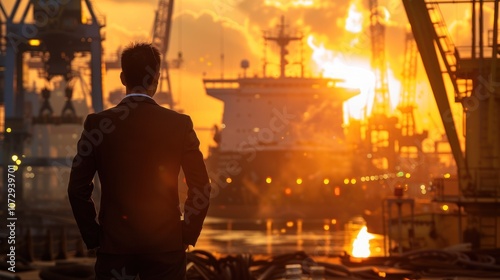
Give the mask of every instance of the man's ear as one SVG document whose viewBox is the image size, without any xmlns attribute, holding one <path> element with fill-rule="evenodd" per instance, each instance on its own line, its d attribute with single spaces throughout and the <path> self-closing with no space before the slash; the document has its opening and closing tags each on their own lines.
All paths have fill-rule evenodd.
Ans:
<svg viewBox="0 0 500 280">
<path fill-rule="evenodd" d="M 122 85 L 127 86 L 126 83 L 125 77 L 123 72 L 120 73 L 120 78 Z"/>
</svg>

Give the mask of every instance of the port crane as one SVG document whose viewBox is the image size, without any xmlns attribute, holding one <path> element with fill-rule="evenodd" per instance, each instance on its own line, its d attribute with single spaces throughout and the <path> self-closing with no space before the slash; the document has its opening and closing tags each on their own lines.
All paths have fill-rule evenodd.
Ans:
<svg viewBox="0 0 500 280">
<path fill-rule="evenodd" d="M 17 0 L 14 4 L 11 14 L 6 18 L 6 32 L 5 51 L 2 57 L 4 67 L 4 92 L 3 96 L 4 120 L 4 136 L 2 146 L 1 164 L 5 171 L 8 165 L 16 165 L 21 175 L 26 166 L 43 167 L 55 166 L 68 168 L 72 164 L 64 150 L 64 146 L 56 148 L 57 152 L 50 155 L 41 155 L 36 153 L 26 154 L 25 142 L 29 134 L 27 126 L 31 124 L 37 124 L 47 127 L 53 125 L 81 124 L 81 117 L 77 116 L 72 101 L 73 87 L 66 87 L 64 94 L 66 101 L 59 116 L 54 114 L 49 102 L 51 91 L 46 88 L 41 93 L 43 101 L 39 114 L 30 120 L 26 120 L 26 89 L 25 80 L 27 76 L 25 54 L 41 57 L 42 65 L 41 72 L 48 83 L 53 77 L 61 77 L 68 86 L 74 76 L 73 65 L 74 59 L 79 56 L 90 55 L 92 109 L 96 111 L 103 111 L 102 88 L 102 43 L 104 37 L 100 30 L 105 26 L 105 18 L 96 13 L 91 0 L 70 0 L 61 2 L 33 1 L 24 4 L 22 0 Z M 23 176 L 16 176 L 18 205 L 23 203 Z M 81 15 L 84 8 L 89 12 L 91 18 L 85 18 Z M 7 182 L 7 172 L 3 172 L 3 182 Z M 33 17 L 32 23 L 26 18 L 30 12 Z M 4 188 L 4 198 L 8 188 Z M 20 11 L 22 16 L 17 17 Z"/>
<path fill-rule="evenodd" d="M 170 39 L 170 33 L 171 29 L 174 0 L 159 0 L 157 9 L 155 13 L 155 18 L 152 35 L 152 44 L 158 48 L 162 56 L 161 61 L 162 66 L 160 76 L 157 93 L 155 96 L 159 103 L 168 105 L 170 109 L 173 109 L 175 104 L 172 95 L 172 93 L 169 72 L 169 67 L 178 68 L 182 60 L 182 56 L 179 52 L 178 59 L 171 62 L 167 60 L 167 57 Z"/>
<path fill-rule="evenodd" d="M 424 155 L 422 147 L 422 143 L 428 136 L 428 131 L 418 132 L 415 119 L 416 101 L 416 82 L 418 55 L 417 47 L 412 33 L 409 30 L 405 35 L 405 49 L 402 76 L 401 99 L 397 108 L 401 114 L 400 123 L 400 133 L 397 139 L 397 152 L 400 156 L 399 164 L 403 170 L 411 171 L 418 178 L 425 178 L 427 173 Z"/>
<path fill-rule="evenodd" d="M 396 127 L 397 122 L 397 118 L 389 115 L 390 106 L 388 80 L 387 67 L 387 62 L 385 56 L 385 27 L 381 20 L 382 16 L 377 0 L 369 0 L 370 18 L 371 56 L 371 66 L 375 74 L 375 91 L 372 112 L 368 118 L 365 138 L 367 149 L 368 157 L 377 168 L 383 170 L 396 170 L 397 158 L 395 150 L 395 141 L 399 133 Z"/>
<path fill-rule="evenodd" d="M 499 9 L 499 1 L 487 0 L 447 1 L 420 1 L 402 0 L 428 77 L 457 167 L 458 185 L 461 195 L 449 195 L 445 185 L 437 185 L 438 191 L 435 201 L 454 203 L 467 214 L 467 231 L 476 231 L 479 240 L 461 240 L 471 242 L 475 248 L 498 248 L 500 244 L 499 232 L 500 216 L 500 122 L 498 112 L 500 108 L 500 86 L 498 25 Z M 453 43 L 440 8 L 445 3 L 453 3 L 457 5 L 469 5 L 471 11 L 472 34 L 468 51 L 459 50 Z M 449 89 L 445 86 L 445 79 L 451 82 L 455 102 L 461 103 L 464 115 L 463 129 L 465 137 L 465 149 L 462 148 L 448 96 Z M 486 22 L 484 17 L 486 2 L 493 6 L 493 23 Z M 466 236 L 459 216 L 459 236 Z M 485 24 L 491 24 L 488 28 Z"/>
<path fill-rule="evenodd" d="M 175 104 L 172 93 L 169 70 L 179 68 L 182 62 L 182 54 L 180 51 L 177 58 L 172 60 L 168 60 L 167 57 L 169 46 L 172 21 L 172 17 L 174 6 L 174 0 L 159 0 L 155 15 L 153 24 L 152 37 L 151 41 L 154 46 L 157 47 L 161 55 L 161 72 L 157 92 L 153 98 L 161 105 L 167 105 L 170 109 L 174 109 Z M 120 69 L 121 67 L 119 59 L 121 52 L 119 48 L 114 59 L 106 61 L 106 69 Z M 110 92 L 110 101 L 113 100 L 112 103 L 117 103 L 124 95 L 120 89 L 115 92 Z"/>
</svg>

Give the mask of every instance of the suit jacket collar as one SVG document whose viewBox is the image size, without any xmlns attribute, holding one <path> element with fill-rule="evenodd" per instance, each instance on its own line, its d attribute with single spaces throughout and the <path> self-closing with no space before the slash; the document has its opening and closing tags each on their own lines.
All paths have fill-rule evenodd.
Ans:
<svg viewBox="0 0 500 280">
<path fill-rule="evenodd" d="M 138 96 L 129 96 L 131 97 L 126 97 L 122 99 L 122 100 L 118 105 L 126 104 L 129 103 L 144 102 L 149 103 L 154 105 L 158 105 L 155 101 L 154 99 L 148 97 Z"/>
</svg>

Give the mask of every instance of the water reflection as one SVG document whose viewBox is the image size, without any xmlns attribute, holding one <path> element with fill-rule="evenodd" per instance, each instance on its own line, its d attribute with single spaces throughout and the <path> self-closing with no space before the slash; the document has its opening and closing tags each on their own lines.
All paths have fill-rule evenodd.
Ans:
<svg viewBox="0 0 500 280">
<path fill-rule="evenodd" d="M 215 255 L 238 254 L 271 255 L 276 255 L 300 251 L 304 251 L 312 257 L 319 256 L 331 257 L 340 255 L 345 251 L 351 254 L 353 238 L 358 233 L 348 231 L 331 220 L 286 220 L 268 219 L 260 220 L 226 219 L 207 217 L 202 233 L 195 249 L 205 250 Z M 370 242 L 371 256 L 383 256 L 383 239 L 381 235 L 374 234 L 374 238 Z"/>
</svg>

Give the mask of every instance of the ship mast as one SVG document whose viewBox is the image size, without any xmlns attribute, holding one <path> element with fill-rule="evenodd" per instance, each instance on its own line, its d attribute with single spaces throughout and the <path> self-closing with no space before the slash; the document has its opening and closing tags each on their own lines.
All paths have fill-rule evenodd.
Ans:
<svg viewBox="0 0 500 280">
<path fill-rule="evenodd" d="M 280 78 L 286 77 L 285 72 L 286 67 L 289 63 L 285 56 L 289 54 L 289 52 L 287 49 L 288 44 L 292 41 L 302 40 L 303 36 L 292 36 L 285 33 L 285 29 L 286 27 L 285 23 L 284 16 L 281 16 L 281 22 L 278 26 L 278 34 L 274 36 L 268 36 L 264 35 L 263 37 L 267 43 L 267 41 L 273 41 L 279 46 L 280 50 Z M 266 62 L 264 62 L 264 76 L 266 76 Z"/>
</svg>

